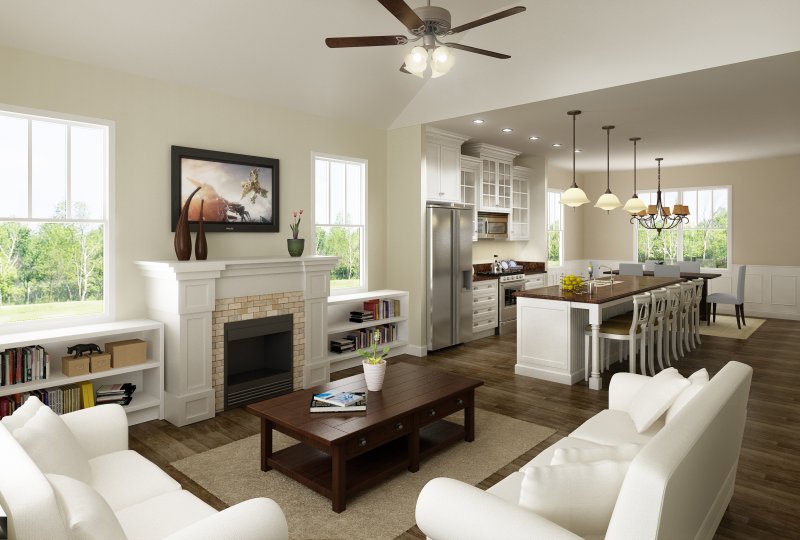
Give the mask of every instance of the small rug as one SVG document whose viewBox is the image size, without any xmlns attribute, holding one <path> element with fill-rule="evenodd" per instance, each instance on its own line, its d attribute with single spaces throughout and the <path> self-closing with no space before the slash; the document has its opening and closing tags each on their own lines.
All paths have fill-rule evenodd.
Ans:
<svg viewBox="0 0 800 540">
<path fill-rule="evenodd" d="M 740 330 L 737 325 L 735 316 L 717 315 L 716 322 L 712 320 L 710 326 L 704 321 L 700 321 L 700 334 L 705 335 L 746 340 L 766 321 L 761 319 L 746 317 L 746 327 L 744 324 Z"/>
<path fill-rule="evenodd" d="M 555 430 L 481 409 L 476 409 L 476 438 L 472 443 L 460 442 L 423 460 L 419 471 L 413 474 L 403 471 L 374 487 L 348 499 L 346 510 L 339 515 L 332 511 L 330 500 L 274 470 L 263 473 L 260 469 L 260 436 L 256 435 L 172 463 L 176 468 L 227 504 L 231 505 L 255 497 L 263 496 L 276 500 L 287 517 L 290 539 L 323 539 L 372 540 L 396 537 L 415 525 L 415 507 L 418 494 L 427 482 L 436 477 L 450 477 L 475 485 L 553 434 Z M 275 451 L 294 444 L 294 440 L 279 433 L 273 433 L 273 447 Z M 463 411 L 448 418 L 454 422 L 463 423 Z"/>
</svg>

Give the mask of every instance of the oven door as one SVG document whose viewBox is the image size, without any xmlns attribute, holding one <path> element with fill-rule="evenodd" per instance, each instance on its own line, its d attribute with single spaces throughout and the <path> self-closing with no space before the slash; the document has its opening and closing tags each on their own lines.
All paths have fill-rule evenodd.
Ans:
<svg viewBox="0 0 800 540">
<path fill-rule="evenodd" d="M 515 293 L 524 290 L 525 282 L 521 281 L 521 282 L 506 283 L 500 285 L 499 304 L 499 319 L 501 322 L 513 320 L 516 320 L 516 309 L 517 305 Z"/>
</svg>

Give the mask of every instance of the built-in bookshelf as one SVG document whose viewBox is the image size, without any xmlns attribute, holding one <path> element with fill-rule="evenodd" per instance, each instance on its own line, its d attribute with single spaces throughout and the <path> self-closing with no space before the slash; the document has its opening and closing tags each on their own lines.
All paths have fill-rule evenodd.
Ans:
<svg viewBox="0 0 800 540">
<path fill-rule="evenodd" d="M 156 419 L 163 419 L 164 386 L 163 353 L 164 349 L 163 324 L 153 320 L 139 319 L 106 323 L 13 333 L 0 334 L 0 350 L 38 345 L 44 347 L 50 357 L 50 372 L 46 378 L 22 383 L 0 386 L 0 397 L 74 384 L 91 381 L 95 392 L 100 385 L 131 383 L 137 386 L 130 403 L 125 408 L 130 425 Z M 141 339 L 147 343 L 147 361 L 138 364 L 70 377 L 62 373 L 61 357 L 68 355 L 67 348 L 78 343 L 96 343 L 103 349 L 103 343 L 129 339 Z"/>
<path fill-rule="evenodd" d="M 404 353 L 408 342 L 408 303 L 409 295 L 408 291 L 388 290 L 377 290 L 368 292 L 328 297 L 328 358 L 331 372 L 349 368 L 361 364 L 361 359 L 355 350 L 338 353 L 330 351 L 330 343 L 332 339 L 341 339 L 358 332 L 366 330 L 370 330 L 386 325 L 393 326 L 394 340 L 380 344 L 381 348 L 385 346 L 390 348 L 389 357 Z M 351 312 L 364 310 L 364 303 L 372 300 L 377 300 L 391 307 L 378 311 L 379 318 L 363 322 L 350 322 Z"/>
</svg>

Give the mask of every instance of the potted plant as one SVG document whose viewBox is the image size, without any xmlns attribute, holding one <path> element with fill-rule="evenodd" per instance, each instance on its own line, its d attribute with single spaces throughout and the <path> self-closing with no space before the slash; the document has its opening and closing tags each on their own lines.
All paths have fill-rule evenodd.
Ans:
<svg viewBox="0 0 800 540">
<path fill-rule="evenodd" d="M 362 363 L 368 391 L 380 391 L 382 388 L 387 364 L 385 358 L 389 352 L 389 347 L 385 347 L 379 352 L 378 348 L 381 341 L 380 331 L 376 329 L 373 333 L 373 338 L 371 346 L 357 351 L 359 355 L 363 357 Z"/>
<path fill-rule="evenodd" d="M 298 257 L 302 255 L 304 248 L 304 239 L 298 239 L 299 230 L 299 226 L 303 212 L 302 208 L 301 210 L 292 212 L 294 221 L 290 225 L 293 237 L 291 239 L 287 239 L 287 245 L 289 253 L 292 257 Z"/>
</svg>

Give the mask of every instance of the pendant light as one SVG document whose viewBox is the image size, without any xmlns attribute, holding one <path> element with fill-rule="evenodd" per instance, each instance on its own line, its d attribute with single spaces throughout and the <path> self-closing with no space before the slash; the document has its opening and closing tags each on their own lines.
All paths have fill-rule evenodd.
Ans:
<svg viewBox="0 0 800 540">
<path fill-rule="evenodd" d="M 628 139 L 634 143 L 634 165 L 633 172 L 634 184 L 633 195 L 626 203 L 623 209 L 632 215 L 632 216 L 638 214 L 643 211 L 646 210 L 647 206 L 642 200 L 638 198 L 636 178 L 637 170 L 637 142 L 642 139 L 639 137 L 632 137 Z"/>
<path fill-rule="evenodd" d="M 643 228 L 652 230 L 656 230 L 658 235 L 665 229 L 670 229 L 674 228 L 681 223 L 688 224 L 689 206 L 676 204 L 673 208 L 671 213 L 669 206 L 663 206 L 660 186 L 661 174 L 661 162 L 663 158 L 655 158 L 658 165 L 658 182 L 656 204 L 647 206 L 646 210 L 643 210 L 638 214 L 631 217 L 631 223 L 637 223 Z"/>
<path fill-rule="evenodd" d="M 600 208 L 609 212 L 621 206 L 621 203 L 616 195 L 613 194 L 610 189 L 610 131 L 616 127 L 612 125 L 606 125 L 601 128 L 606 131 L 607 135 L 607 188 L 604 194 L 600 197 L 594 207 Z"/>
<path fill-rule="evenodd" d="M 560 203 L 574 208 L 590 202 L 584 191 L 577 186 L 576 179 L 576 171 L 575 156 L 576 152 L 575 133 L 576 116 L 583 112 L 579 110 L 572 110 L 567 112 L 568 115 L 572 116 L 573 122 L 573 182 L 569 189 L 562 193 Z"/>
</svg>

